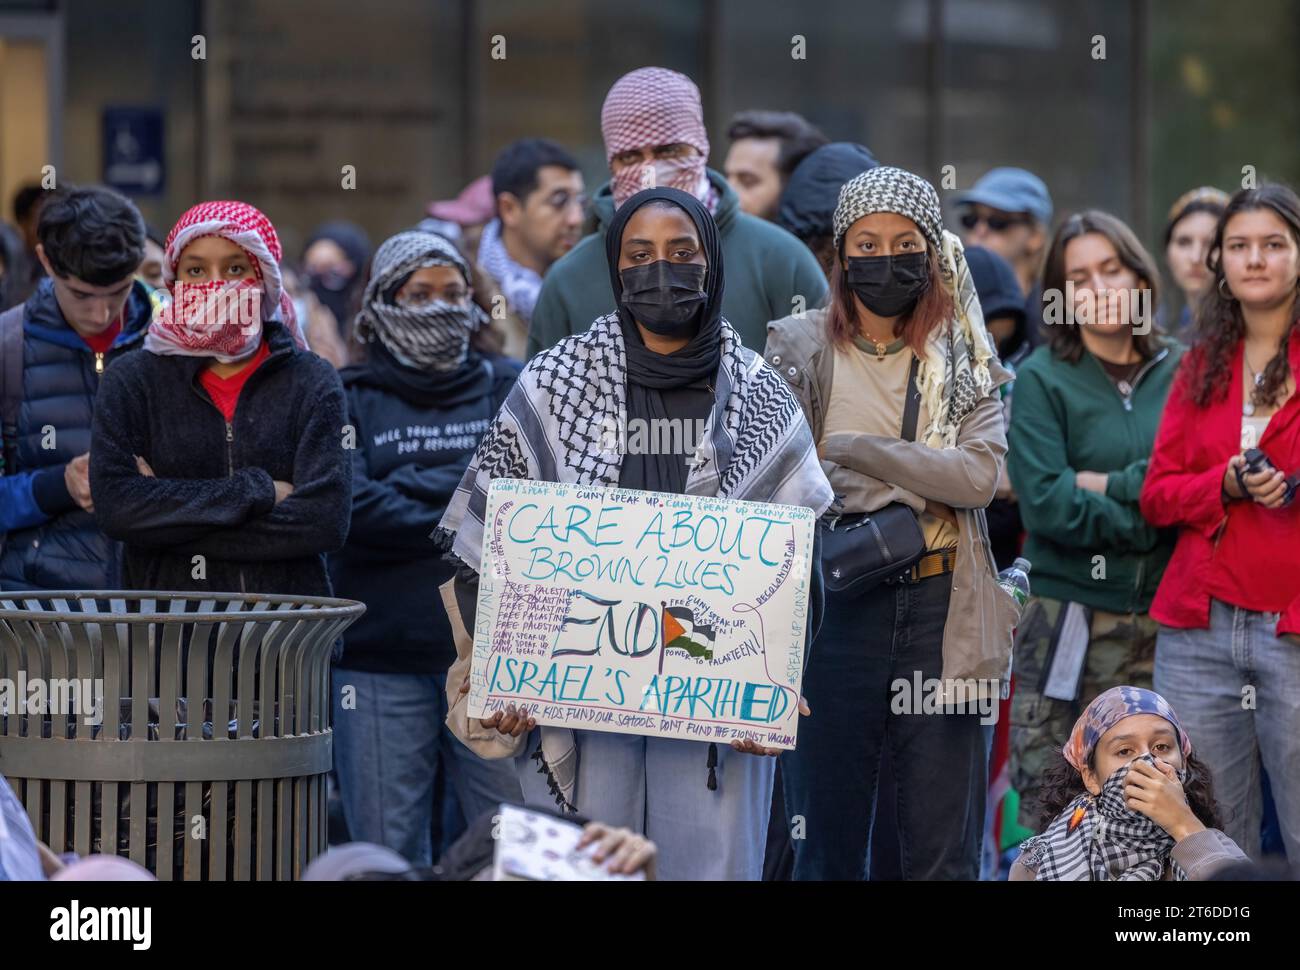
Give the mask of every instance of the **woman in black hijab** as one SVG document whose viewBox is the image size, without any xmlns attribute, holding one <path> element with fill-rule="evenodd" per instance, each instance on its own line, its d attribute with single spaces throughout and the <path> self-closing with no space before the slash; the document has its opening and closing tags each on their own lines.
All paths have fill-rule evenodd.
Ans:
<svg viewBox="0 0 1300 970">
<path fill-rule="evenodd" d="M 685 192 L 667 188 L 641 191 L 621 206 L 606 236 L 615 310 L 531 360 L 487 432 L 440 525 L 454 535 L 452 549 L 465 565 L 458 577 L 456 601 L 469 629 L 474 629 L 472 588 L 481 562 L 487 488 L 498 477 L 630 488 L 804 506 L 820 515 L 833 499 L 809 431 L 791 391 L 722 317 L 723 264 L 716 228 L 706 208 Z M 757 879 L 761 874 L 773 781 L 773 758 L 778 752 L 748 740 L 726 744 L 544 726 L 510 708 L 478 723 L 517 740 L 514 750 L 527 798 L 535 799 L 529 755 L 539 758 L 558 801 L 591 817 L 644 834 L 660 847 L 663 879 Z M 697 441 L 645 430 L 641 423 L 666 420 L 701 429 Z M 808 636 L 814 636 L 820 612 L 820 572 L 813 565 Z"/>
<path fill-rule="evenodd" d="M 657 422 L 678 421 L 677 428 L 698 428 L 707 419 L 714 399 L 713 381 L 721 359 L 723 266 L 715 222 L 696 197 L 673 188 L 643 190 L 618 210 L 605 237 L 612 287 L 625 346 L 629 437 L 638 429 L 665 429 L 673 426 Z M 650 449 L 639 448 L 625 455 L 618 484 L 623 487 L 678 493 L 685 492 L 686 456 L 645 453 Z"/>
</svg>

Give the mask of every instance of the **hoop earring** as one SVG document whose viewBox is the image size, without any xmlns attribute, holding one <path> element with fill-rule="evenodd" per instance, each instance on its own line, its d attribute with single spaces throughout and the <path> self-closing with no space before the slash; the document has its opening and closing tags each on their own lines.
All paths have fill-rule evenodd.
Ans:
<svg viewBox="0 0 1300 970">
<path fill-rule="evenodd" d="M 1220 278 L 1217 288 L 1220 295 L 1223 299 L 1231 301 L 1236 299 L 1230 292 L 1225 294 L 1224 289 L 1224 285 L 1226 282 L 1226 278 Z"/>
</svg>

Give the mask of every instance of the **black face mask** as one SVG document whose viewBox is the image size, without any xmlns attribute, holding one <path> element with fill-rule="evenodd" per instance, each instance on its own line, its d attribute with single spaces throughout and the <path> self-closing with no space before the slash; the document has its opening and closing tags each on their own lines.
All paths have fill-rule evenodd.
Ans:
<svg viewBox="0 0 1300 970">
<path fill-rule="evenodd" d="M 659 260 L 652 263 L 634 266 L 621 271 L 619 275 L 623 286 L 622 305 L 635 320 L 657 335 L 667 337 L 690 337 L 697 331 L 706 299 L 703 289 L 707 267 L 697 264 L 672 263 L 666 260 Z"/>
<path fill-rule="evenodd" d="M 847 277 L 850 287 L 867 309 L 882 317 L 894 317 L 911 311 L 920 297 L 927 289 L 930 281 L 928 254 L 923 251 L 890 256 L 847 257 Z"/>
</svg>

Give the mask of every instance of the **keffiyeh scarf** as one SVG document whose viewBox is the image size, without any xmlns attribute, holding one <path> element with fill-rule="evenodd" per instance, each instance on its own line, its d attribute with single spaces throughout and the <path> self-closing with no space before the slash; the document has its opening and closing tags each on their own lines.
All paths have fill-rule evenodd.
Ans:
<svg viewBox="0 0 1300 970">
<path fill-rule="evenodd" d="M 496 280 L 509 305 L 525 323 L 530 323 L 542 284 L 542 277 L 535 271 L 518 263 L 509 256 L 501 237 L 501 223 L 499 219 L 493 219 L 484 227 L 477 255 L 478 265 Z"/>
<path fill-rule="evenodd" d="M 994 387 L 988 364 L 993 355 L 974 283 L 959 238 L 943 228 L 938 194 L 928 181 L 902 169 L 884 166 L 865 171 L 842 186 L 834 217 L 833 243 L 838 248 L 849 228 L 860 218 L 878 212 L 896 213 L 913 220 L 937 255 L 942 284 L 952 298 L 956 309 L 954 319 L 930 332 L 918 371 L 918 382 L 930 421 L 921 438 L 930 448 L 955 448 L 960 423 Z"/>
<path fill-rule="evenodd" d="M 1156 881 L 1163 878 L 1166 865 L 1171 868 L 1175 880 L 1186 880 L 1186 873 L 1170 854 L 1176 840 L 1151 819 L 1126 806 L 1123 786 L 1132 764 L 1117 769 L 1104 784 L 1099 795 L 1082 794 L 1071 802 L 1043 833 L 1022 843 L 1022 863 L 1036 871 L 1037 881 Z M 1154 766 L 1155 758 L 1146 755 L 1139 759 Z M 1185 772 L 1179 771 L 1180 780 L 1185 780 Z"/>
<path fill-rule="evenodd" d="M 570 337 L 533 359 L 524 370 L 480 444 L 436 532 L 451 540 L 451 552 L 476 571 L 480 570 L 488 486 L 495 477 L 617 487 L 622 460 L 617 430 L 627 426 L 626 359 L 622 332 L 616 313 L 597 319 L 586 333 Z M 797 402 L 782 379 L 741 343 L 732 326 L 722 321 L 722 352 L 715 383 L 716 399 L 686 481 L 685 494 L 805 506 L 822 515 L 834 497 L 820 465 L 812 436 Z M 575 803 L 577 756 L 572 730 L 543 727 L 541 752 L 559 793 L 570 806 Z"/>
<path fill-rule="evenodd" d="M 394 302 L 395 293 L 409 276 L 419 269 L 434 266 L 454 266 L 469 285 L 471 281 L 470 267 L 454 244 L 436 234 L 419 231 L 408 231 L 397 234 L 384 242 L 374 256 L 371 277 L 365 288 L 361 310 L 357 317 L 355 331 L 359 340 L 366 342 L 378 339 L 399 363 L 415 369 L 448 372 L 457 371 L 467 359 L 471 335 L 488 320 L 483 310 L 470 300 L 463 307 L 439 299 L 422 306 L 402 306 Z"/>
<path fill-rule="evenodd" d="M 709 182 L 706 170 L 709 146 L 699 89 L 690 78 L 678 72 L 658 67 L 646 67 L 624 74 L 611 88 L 602 107 L 601 126 L 608 163 L 621 152 L 671 144 L 689 144 L 699 153 L 686 158 L 652 160 L 625 167 L 612 177 L 611 189 L 616 209 L 637 192 L 647 188 L 666 187 L 676 188 L 693 195 L 714 211 L 719 199 Z"/>
<path fill-rule="evenodd" d="M 144 342 L 144 349 L 154 354 L 211 357 L 224 363 L 238 362 L 254 355 L 262 343 L 264 322 L 277 318 L 288 330 L 301 350 L 307 345 L 299 329 L 292 302 L 283 289 L 279 265 L 282 251 L 276 230 L 267 217 L 255 207 L 239 201 L 211 201 L 194 206 L 182 215 L 165 240 L 164 279 L 173 299 L 155 304 L 155 313 Z M 190 283 L 176 278 L 178 262 L 189 243 L 206 236 L 222 237 L 241 247 L 252 259 L 254 279 Z"/>
</svg>

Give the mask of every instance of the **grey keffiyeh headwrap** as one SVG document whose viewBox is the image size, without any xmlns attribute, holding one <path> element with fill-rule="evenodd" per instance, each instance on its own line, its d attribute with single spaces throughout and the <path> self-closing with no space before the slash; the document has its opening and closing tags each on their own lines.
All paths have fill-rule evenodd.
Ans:
<svg viewBox="0 0 1300 970">
<path fill-rule="evenodd" d="M 833 242 L 838 249 L 850 227 L 860 218 L 878 212 L 897 213 L 914 222 L 938 256 L 942 284 L 953 299 L 957 315 L 947 326 L 937 327 L 930 333 L 919 369 L 918 381 L 930 420 L 921 440 L 933 448 L 955 447 L 960 423 L 994 387 L 988 364 L 993 355 L 978 298 L 959 238 L 943 228 L 939 199 L 935 189 L 927 180 L 899 168 L 885 166 L 865 171 L 842 187 L 833 222 Z"/>
<path fill-rule="evenodd" d="M 468 285 L 471 281 L 470 267 L 455 245 L 437 234 L 419 231 L 406 231 L 389 238 L 378 249 L 373 259 L 371 277 L 364 291 L 362 307 L 356 319 L 355 332 L 360 340 L 368 342 L 377 338 L 400 363 L 422 370 L 455 371 L 466 361 L 471 335 L 488 320 L 484 311 L 470 300 L 463 308 L 439 299 L 419 308 L 399 306 L 393 300 L 394 293 L 410 275 L 421 268 L 443 265 L 457 267 Z"/>
<path fill-rule="evenodd" d="M 1167 863 L 1175 880 L 1187 880 L 1186 871 L 1169 855 L 1176 841 L 1151 818 L 1125 805 L 1124 785 L 1131 763 L 1116 770 L 1105 782 L 1099 795 L 1082 794 L 1071 802 L 1043 833 L 1022 843 L 1022 863 L 1035 870 L 1038 881 L 1157 881 L 1163 878 Z M 1137 759 L 1155 765 L 1155 759 L 1148 754 Z M 1180 780 L 1185 780 L 1185 772 L 1179 771 Z"/>
<path fill-rule="evenodd" d="M 484 521 L 489 483 L 496 477 L 617 487 L 622 461 L 617 430 L 627 426 L 627 377 L 623 333 L 616 313 L 597 319 L 586 333 L 569 337 L 533 359 L 523 371 L 480 444 L 434 535 L 450 539 L 453 553 L 477 572 L 482 568 Z M 702 439 L 686 479 L 685 494 L 810 507 L 820 517 L 834 498 L 800 407 L 786 383 L 752 351 L 742 346 L 734 329 L 723 319 L 721 328 L 722 352 L 715 380 L 716 396 Z M 567 804 L 576 806 L 577 749 L 571 729 L 542 727 L 542 755 L 554 785 Z"/>
</svg>

